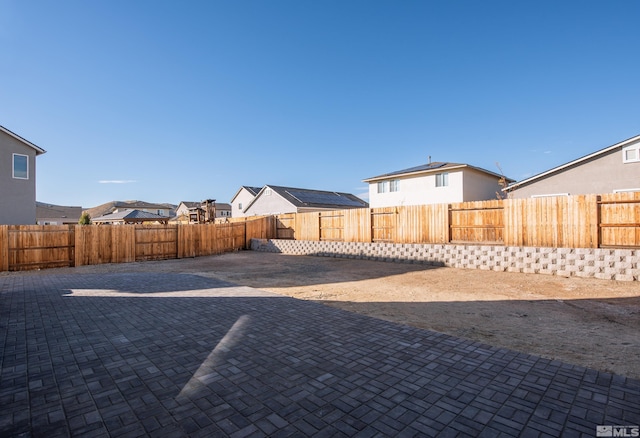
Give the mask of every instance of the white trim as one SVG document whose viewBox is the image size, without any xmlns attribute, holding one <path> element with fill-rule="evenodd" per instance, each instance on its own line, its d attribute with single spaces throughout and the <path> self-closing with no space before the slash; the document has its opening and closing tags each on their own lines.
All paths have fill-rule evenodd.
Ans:
<svg viewBox="0 0 640 438">
<path fill-rule="evenodd" d="M 37 155 L 47 152 L 43 149 L 23 138 L 0 125 L 0 131 L 1 131 L 12 137 L 17 140 L 34 149 L 35 150 Z"/>
<path fill-rule="evenodd" d="M 552 197 L 564 196 L 568 196 L 571 194 L 567 193 L 558 193 L 554 194 L 544 194 L 532 195 L 531 198 L 535 198 Z"/>
<path fill-rule="evenodd" d="M 29 156 L 24 154 L 13 153 L 12 156 L 12 178 L 17 179 L 25 180 L 29 180 Z M 24 157 L 26 158 L 26 177 L 16 176 L 15 172 L 16 168 L 16 162 L 15 160 L 17 156 Z"/>
<path fill-rule="evenodd" d="M 617 193 L 634 192 L 640 192 L 640 188 L 630 188 L 626 189 L 615 189 L 614 188 L 613 193 Z"/>
</svg>

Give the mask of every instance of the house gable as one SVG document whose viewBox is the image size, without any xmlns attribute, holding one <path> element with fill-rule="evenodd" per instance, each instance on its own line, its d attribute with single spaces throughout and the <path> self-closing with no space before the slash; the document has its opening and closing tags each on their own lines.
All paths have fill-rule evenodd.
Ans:
<svg viewBox="0 0 640 438">
<path fill-rule="evenodd" d="M 245 212 L 250 203 L 253 201 L 261 189 L 260 187 L 248 186 L 241 186 L 231 200 L 231 217 L 241 217 L 246 216 Z"/>
</svg>

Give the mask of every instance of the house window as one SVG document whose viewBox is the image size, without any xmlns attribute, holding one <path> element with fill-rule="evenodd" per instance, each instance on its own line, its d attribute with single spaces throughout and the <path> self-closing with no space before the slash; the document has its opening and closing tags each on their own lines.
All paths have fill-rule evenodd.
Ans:
<svg viewBox="0 0 640 438">
<path fill-rule="evenodd" d="M 390 192 L 398 192 L 399 190 L 399 180 L 392 180 L 389 182 L 390 188 Z"/>
<path fill-rule="evenodd" d="M 238 203 L 238 209 L 241 210 L 242 210 L 243 206 L 243 205 L 242 203 Z"/>
<path fill-rule="evenodd" d="M 386 193 L 388 190 L 388 181 L 377 182 L 377 192 L 380 193 Z"/>
<path fill-rule="evenodd" d="M 266 191 L 264 192 L 265 196 L 270 196 L 272 193 L 272 189 L 268 188 L 264 190 Z"/>
<path fill-rule="evenodd" d="M 13 178 L 20 179 L 29 179 L 28 170 L 28 156 L 19 154 L 13 154 Z"/>
<path fill-rule="evenodd" d="M 439 173 L 441 174 L 436 174 L 436 187 L 443 187 L 448 186 L 448 173 Z"/>
<path fill-rule="evenodd" d="M 635 145 L 623 149 L 623 163 L 638 162 L 640 162 L 640 145 Z"/>
</svg>

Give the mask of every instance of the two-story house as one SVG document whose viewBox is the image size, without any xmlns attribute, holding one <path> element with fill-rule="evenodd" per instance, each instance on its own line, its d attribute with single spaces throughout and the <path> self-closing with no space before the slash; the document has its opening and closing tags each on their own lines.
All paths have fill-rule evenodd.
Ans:
<svg viewBox="0 0 640 438">
<path fill-rule="evenodd" d="M 11 225 L 32 225 L 36 223 L 36 157 L 46 152 L 46 151 L 0 125 L 0 224 Z"/>
<path fill-rule="evenodd" d="M 443 162 L 430 162 L 426 164 L 380 175 L 363 180 L 369 184 L 369 203 L 372 208 L 408 205 L 417 205 L 474 201 L 496 199 L 505 185 L 514 181 L 496 173 L 467 164 Z"/>
</svg>

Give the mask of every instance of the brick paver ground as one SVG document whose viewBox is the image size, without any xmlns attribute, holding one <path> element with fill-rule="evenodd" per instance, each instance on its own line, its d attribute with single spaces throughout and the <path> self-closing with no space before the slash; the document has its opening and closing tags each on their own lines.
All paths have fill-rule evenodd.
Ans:
<svg viewBox="0 0 640 438">
<path fill-rule="evenodd" d="M 353 436 L 363 437 L 460 436 L 596 436 L 596 425 L 635 426 L 640 424 L 640 382 L 630 379 L 358 315 L 307 301 L 302 301 L 191 274 L 151 273 L 66 274 L 0 276 L 0 436 L 216 437 Z"/>
</svg>

